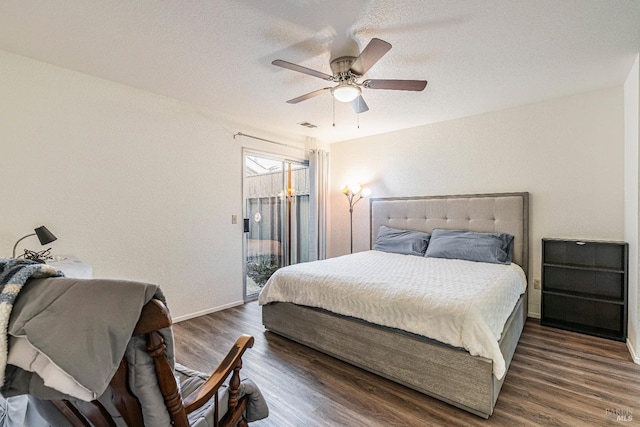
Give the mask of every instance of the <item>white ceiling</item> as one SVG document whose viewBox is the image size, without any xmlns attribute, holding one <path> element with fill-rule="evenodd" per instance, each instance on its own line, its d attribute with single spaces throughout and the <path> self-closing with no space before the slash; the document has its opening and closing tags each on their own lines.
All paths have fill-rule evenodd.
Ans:
<svg viewBox="0 0 640 427">
<path fill-rule="evenodd" d="M 312 136 L 323 142 L 332 142 L 422 125 L 596 89 L 622 83 L 640 49 L 640 0 L 264 0 L 57 0 L 1 0 L 0 5 L 0 49 L 201 106 L 229 120 L 293 138 Z M 387 41 L 394 46 L 368 73 L 367 78 L 426 79 L 429 83 L 424 92 L 406 92 L 365 89 L 363 95 L 371 110 L 357 117 L 348 104 L 336 103 L 335 128 L 332 124 L 332 98 L 328 93 L 292 106 L 284 101 L 326 86 L 326 81 L 271 65 L 271 60 L 282 59 L 330 74 L 329 59 L 342 55 L 357 55 L 373 36 Z M 296 124 L 307 120 L 319 128 L 307 129 Z"/>
</svg>

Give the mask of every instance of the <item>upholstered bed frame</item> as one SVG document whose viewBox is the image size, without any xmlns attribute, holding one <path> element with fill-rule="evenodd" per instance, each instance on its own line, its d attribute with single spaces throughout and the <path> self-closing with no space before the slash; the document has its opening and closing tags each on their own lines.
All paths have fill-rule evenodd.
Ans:
<svg viewBox="0 0 640 427">
<path fill-rule="evenodd" d="M 504 379 L 499 380 L 493 375 L 492 360 L 471 355 L 466 351 L 417 335 L 339 315 L 320 309 L 287 303 L 273 303 L 263 306 L 263 324 L 269 330 L 480 416 L 487 418 L 491 415 Z M 514 260 L 528 275 L 528 193 L 501 193 L 491 194 L 394 198 L 375 198 L 370 201 L 371 246 L 375 240 L 380 225 L 430 232 L 435 228 L 463 229 L 481 232 L 505 232 L 514 235 Z M 499 342 L 508 369 L 527 316 L 527 291 L 518 301 L 505 326 Z"/>
</svg>

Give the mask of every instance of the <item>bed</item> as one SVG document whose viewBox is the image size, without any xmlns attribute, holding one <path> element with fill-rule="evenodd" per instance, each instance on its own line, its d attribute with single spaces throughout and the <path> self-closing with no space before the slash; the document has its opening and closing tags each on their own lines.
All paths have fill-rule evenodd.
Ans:
<svg viewBox="0 0 640 427">
<path fill-rule="evenodd" d="M 492 414 L 527 316 L 527 279 L 523 277 L 524 292 L 516 296 L 514 310 L 507 309 L 506 320 L 495 345 L 499 356 L 473 355 L 463 348 L 441 342 L 418 333 L 381 325 L 352 316 L 338 314 L 326 308 L 289 302 L 274 302 L 274 298 L 261 298 L 263 323 L 268 330 L 323 352 L 485 418 Z M 507 233 L 513 235 L 513 263 L 521 267 L 521 272 L 528 273 L 528 193 L 487 194 L 398 198 L 375 198 L 370 200 L 370 239 L 372 249 L 381 226 L 431 233 L 434 229 L 463 230 L 486 233 Z M 353 271 L 359 271 L 355 261 L 377 264 L 378 258 L 369 259 L 370 255 L 379 256 L 376 250 L 369 253 L 358 253 L 326 261 L 337 264 L 353 260 Z M 399 274 L 403 281 L 413 279 Z M 503 360 L 503 366 L 499 366 L 496 360 Z"/>
</svg>

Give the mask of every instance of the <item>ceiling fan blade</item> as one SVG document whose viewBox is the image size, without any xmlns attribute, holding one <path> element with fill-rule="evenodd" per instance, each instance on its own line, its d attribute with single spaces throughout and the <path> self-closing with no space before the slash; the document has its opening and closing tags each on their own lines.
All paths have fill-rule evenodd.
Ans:
<svg viewBox="0 0 640 427">
<path fill-rule="evenodd" d="M 363 82 L 363 86 L 370 89 L 400 90 L 411 91 L 423 91 L 427 84 L 427 81 L 423 80 L 392 80 L 374 79 L 370 79 Z"/>
<path fill-rule="evenodd" d="M 322 94 L 326 91 L 332 89 L 329 87 L 325 87 L 327 88 L 320 89 L 292 99 L 288 100 L 287 103 L 293 104 L 297 104 L 298 103 L 317 96 Z"/>
<path fill-rule="evenodd" d="M 316 77 L 326 80 L 331 80 L 332 76 L 312 69 L 295 64 L 286 61 L 280 60 L 273 60 L 272 64 L 283 68 L 299 72 Z"/>
<path fill-rule="evenodd" d="M 352 101 L 351 100 L 351 105 L 354 111 L 358 114 L 363 113 L 368 111 L 369 109 L 366 103 L 361 95 L 360 96 Z"/>
<path fill-rule="evenodd" d="M 391 49 L 392 45 L 387 42 L 377 38 L 373 38 L 353 63 L 350 68 L 353 73 L 362 76 L 383 56 Z"/>
</svg>

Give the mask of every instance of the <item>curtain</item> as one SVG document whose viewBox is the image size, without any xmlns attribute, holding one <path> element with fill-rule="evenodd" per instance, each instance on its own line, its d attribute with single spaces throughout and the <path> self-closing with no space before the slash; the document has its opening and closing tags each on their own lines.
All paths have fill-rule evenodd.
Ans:
<svg viewBox="0 0 640 427">
<path fill-rule="evenodd" d="M 327 215 L 329 168 L 329 152 L 317 149 L 311 152 L 309 157 L 310 175 L 310 211 L 309 254 L 309 261 L 325 259 L 327 255 Z"/>
</svg>

